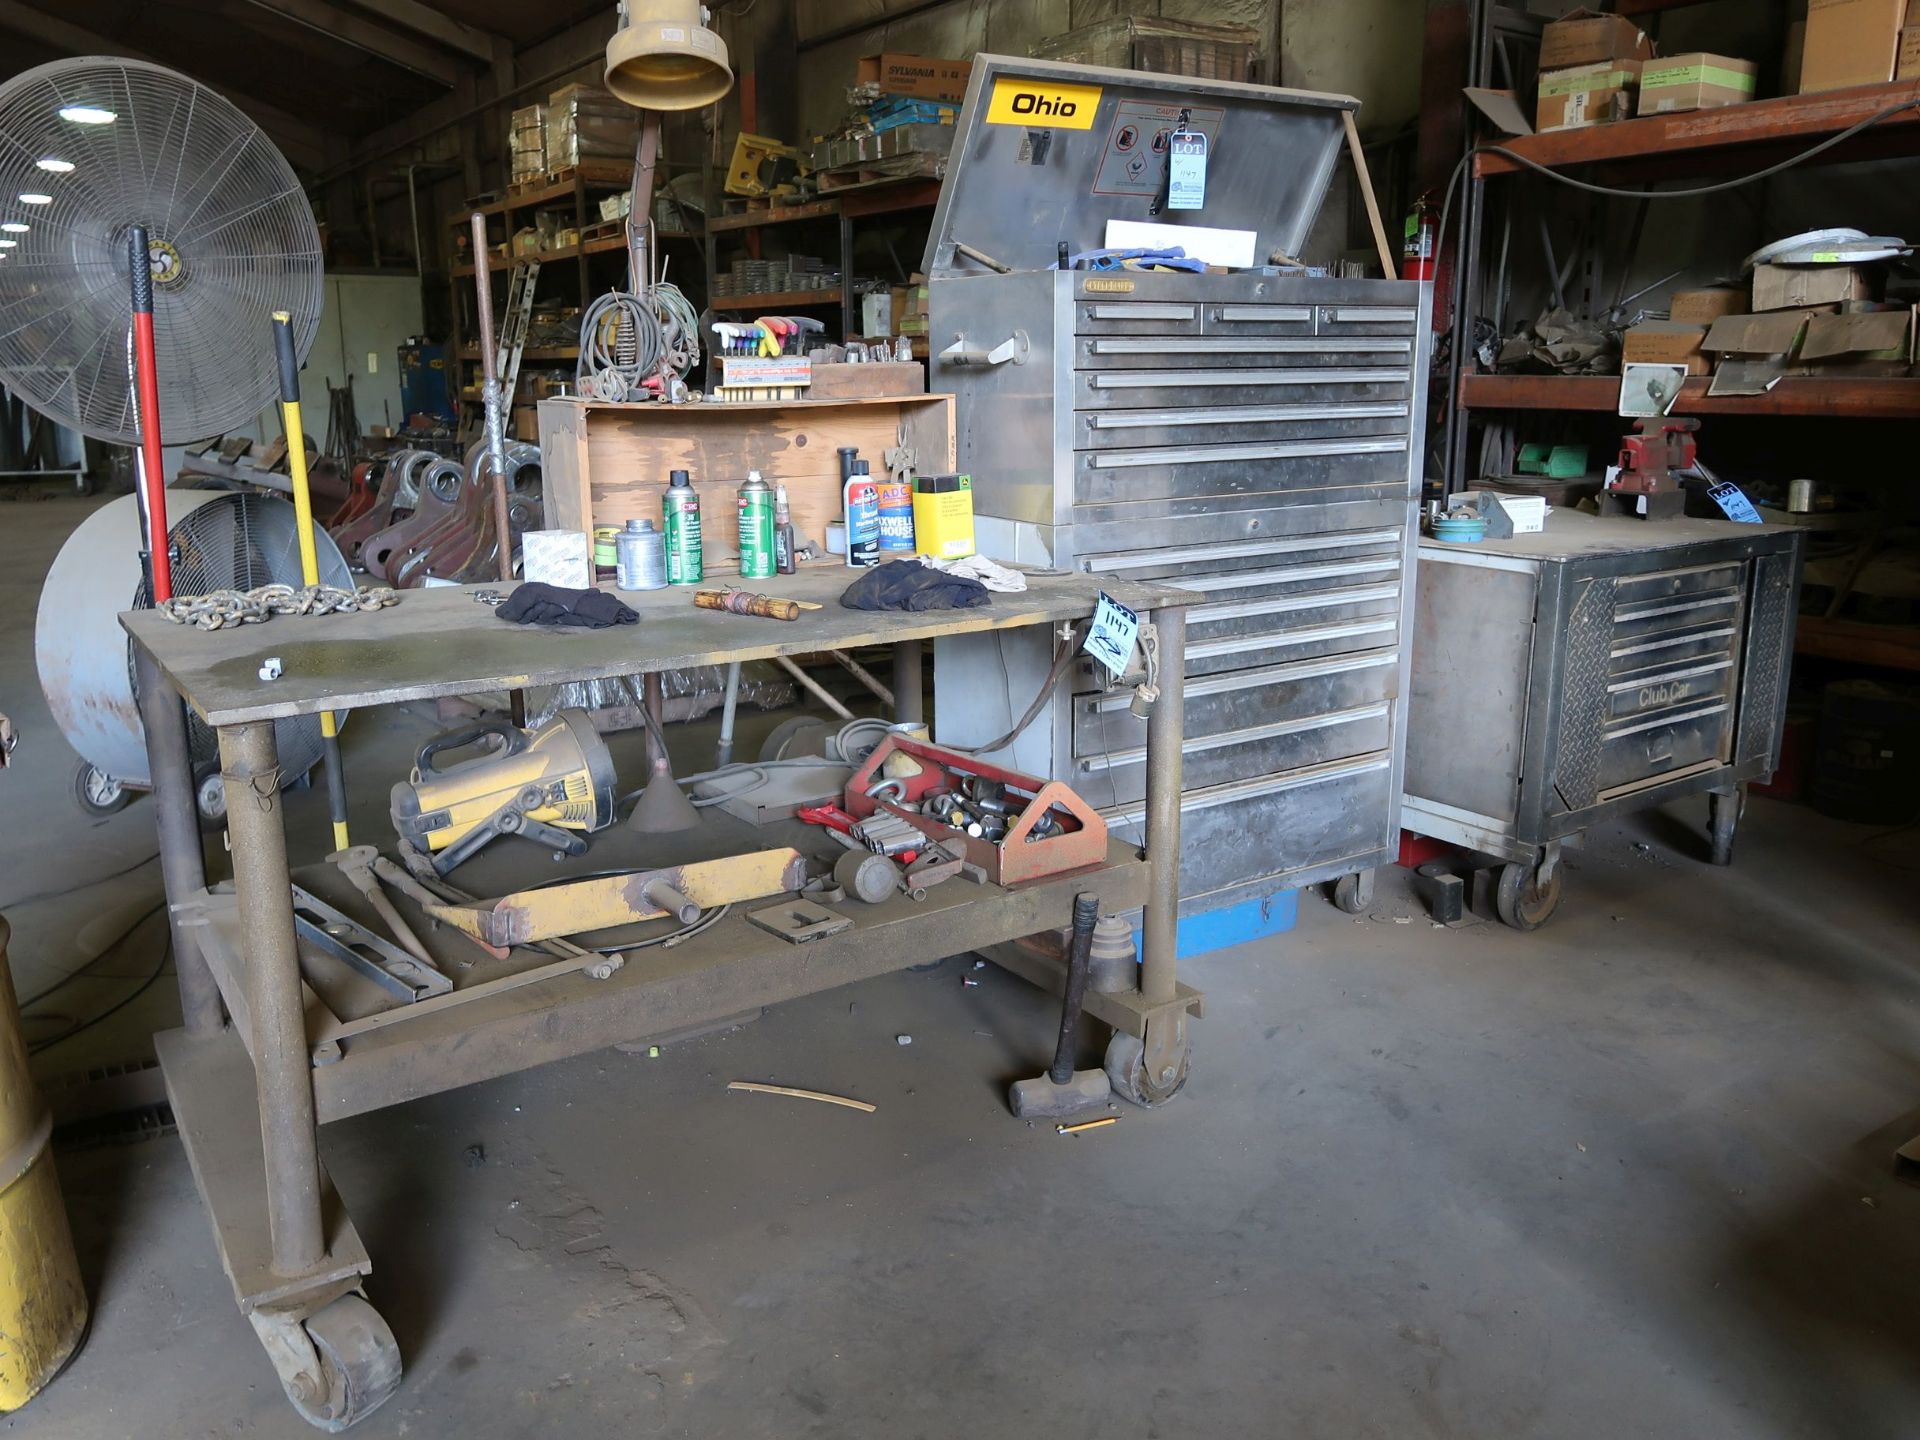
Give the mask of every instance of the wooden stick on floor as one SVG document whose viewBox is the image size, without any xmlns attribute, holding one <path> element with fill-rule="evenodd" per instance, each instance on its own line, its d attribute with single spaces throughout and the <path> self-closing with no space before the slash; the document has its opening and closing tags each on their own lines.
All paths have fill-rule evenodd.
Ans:
<svg viewBox="0 0 1920 1440">
<path fill-rule="evenodd" d="M 726 1086 L 729 1090 L 791 1097 L 812 1100 L 857 1110 L 871 1114 L 878 1108 L 871 1103 L 809 1090 L 750 1082 L 732 1081 Z"/>
</svg>

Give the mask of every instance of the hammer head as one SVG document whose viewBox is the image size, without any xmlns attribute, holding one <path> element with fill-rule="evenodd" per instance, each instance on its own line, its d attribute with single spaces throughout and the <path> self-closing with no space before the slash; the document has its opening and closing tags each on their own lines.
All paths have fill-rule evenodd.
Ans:
<svg viewBox="0 0 1920 1440">
<path fill-rule="evenodd" d="M 1066 1084 L 1057 1083 L 1047 1074 L 1014 1083 L 1009 1089 L 1009 1102 L 1013 1115 L 1023 1118 L 1054 1118 L 1067 1116 L 1107 1104 L 1111 1095 L 1111 1084 L 1104 1070 L 1077 1071 Z"/>
</svg>

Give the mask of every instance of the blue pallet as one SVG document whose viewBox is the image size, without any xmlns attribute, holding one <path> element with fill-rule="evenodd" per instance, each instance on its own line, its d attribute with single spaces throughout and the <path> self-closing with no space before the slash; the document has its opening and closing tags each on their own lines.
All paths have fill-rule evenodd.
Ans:
<svg viewBox="0 0 1920 1440">
<path fill-rule="evenodd" d="M 1286 889 L 1267 896 L 1257 896 L 1219 909 L 1183 915 L 1178 926 L 1177 960 L 1182 961 L 1252 941 L 1283 934 L 1294 928 L 1298 917 L 1299 890 Z M 1137 954 L 1143 950 L 1142 932 L 1136 922 L 1134 936 Z"/>
</svg>

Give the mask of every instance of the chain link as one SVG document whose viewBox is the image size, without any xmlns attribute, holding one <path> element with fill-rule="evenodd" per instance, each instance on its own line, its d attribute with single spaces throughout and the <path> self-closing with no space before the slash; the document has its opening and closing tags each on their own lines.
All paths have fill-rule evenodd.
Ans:
<svg viewBox="0 0 1920 1440">
<path fill-rule="evenodd" d="M 162 602 L 155 608 L 170 621 L 211 631 L 246 624 L 263 622 L 275 615 L 323 615 L 342 612 L 373 611 L 400 603 L 398 591 L 384 587 L 351 589 L 322 585 L 297 588 L 284 584 L 269 584 L 249 591 L 221 590 L 198 596 L 177 597 Z"/>
</svg>

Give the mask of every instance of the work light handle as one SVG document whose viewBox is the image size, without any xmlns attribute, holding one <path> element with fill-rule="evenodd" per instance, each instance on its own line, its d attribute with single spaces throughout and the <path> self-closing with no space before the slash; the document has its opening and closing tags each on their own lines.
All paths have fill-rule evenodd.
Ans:
<svg viewBox="0 0 1920 1440">
<path fill-rule="evenodd" d="M 289 312 L 275 311 L 272 318 L 278 364 L 281 402 L 286 405 L 299 404 L 299 368 Z"/>
</svg>

